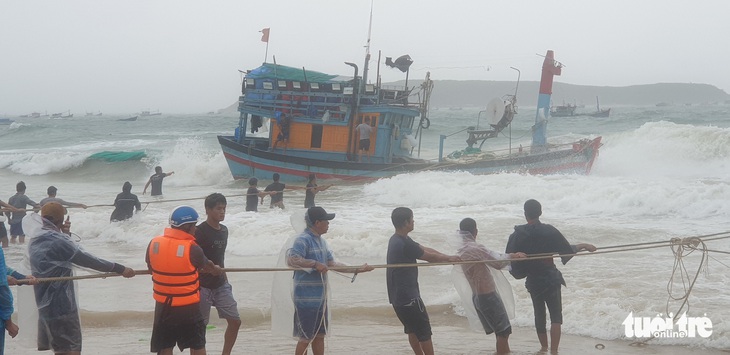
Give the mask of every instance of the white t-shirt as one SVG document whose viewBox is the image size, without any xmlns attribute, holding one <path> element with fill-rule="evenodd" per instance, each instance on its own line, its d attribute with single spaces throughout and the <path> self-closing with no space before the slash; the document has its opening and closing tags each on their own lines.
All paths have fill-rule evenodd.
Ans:
<svg viewBox="0 0 730 355">
<path fill-rule="evenodd" d="M 368 124 L 364 123 L 360 123 L 356 128 L 358 132 L 360 137 L 359 138 L 360 140 L 369 139 L 372 132 L 372 127 Z"/>
</svg>

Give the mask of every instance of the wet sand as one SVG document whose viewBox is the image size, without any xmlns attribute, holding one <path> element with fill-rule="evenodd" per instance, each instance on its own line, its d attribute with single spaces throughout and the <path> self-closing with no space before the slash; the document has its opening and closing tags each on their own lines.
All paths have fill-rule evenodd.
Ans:
<svg viewBox="0 0 730 355">
<path fill-rule="evenodd" d="M 334 328 L 326 341 L 326 354 L 412 354 L 401 325 L 395 317 L 361 317 L 351 316 L 339 317 L 335 314 L 332 321 Z M 83 354 L 127 355 L 132 354 L 148 354 L 152 320 L 152 314 L 141 313 L 134 319 L 121 320 L 110 324 L 96 320 L 83 320 Z M 640 347 L 631 346 L 629 340 L 602 340 L 563 333 L 559 354 L 579 355 L 586 354 L 616 355 L 653 354 L 681 355 L 693 352 L 710 355 L 730 354 L 730 349 L 726 350 L 679 346 L 667 346 L 652 344 Z M 448 354 L 493 354 L 495 350 L 494 337 L 470 331 L 465 320 L 454 320 L 453 316 L 442 314 L 432 314 L 435 353 Z M 291 354 L 296 340 L 272 336 L 267 314 L 256 315 L 247 314 L 234 349 L 234 354 Z M 511 352 L 517 355 L 540 354 L 537 339 L 532 329 L 517 326 L 510 337 Z M 207 350 L 209 354 L 218 354 L 222 351 L 225 322 L 213 316 L 207 337 Z M 6 339 L 6 354 L 29 354 L 38 353 L 33 345 L 21 339 Z"/>
</svg>

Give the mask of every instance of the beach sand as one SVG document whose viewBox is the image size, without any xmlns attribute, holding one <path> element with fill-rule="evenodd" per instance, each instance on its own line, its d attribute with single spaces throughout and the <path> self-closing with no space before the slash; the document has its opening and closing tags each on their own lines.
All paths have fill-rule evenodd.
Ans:
<svg viewBox="0 0 730 355">
<path fill-rule="evenodd" d="M 412 354 L 402 327 L 395 316 L 383 318 L 380 314 L 373 317 L 348 316 L 340 317 L 334 314 L 332 335 L 326 339 L 326 354 Z M 140 313 L 131 319 L 118 319 L 114 321 L 104 321 L 83 319 L 83 354 L 127 355 L 132 354 L 148 354 L 153 313 Z M 603 355 L 660 354 L 676 355 L 694 353 L 712 355 L 729 354 L 730 350 L 723 350 L 681 346 L 668 346 L 651 344 L 639 347 L 630 345 L 630 340 L 602 340 L 563 333 L 559 354 L 599 354 Z M 467 322 L 446 314 L 432 314 L 434 348 L 438 354 L 493 354 L 495 350 L 494 336 L 469 331 Z M 267 314 L 244 315 L 244 322 L 234 349 L 234 354 L 291 354 L 294 349 L 296 340 L 272 336 Z M 532 328 L 516 327 L 510 337 L 511 352 L 517 355 L 540 354 L 537 339 Z M 214 316 L 209 327 L 206 347 L 209 354 L 218 354 L 222 351 L 225 322 Z M 38 353 L 32 345 L 17 339 L 6 339 L 6 354 L 29 354 Z"/>
</svg>

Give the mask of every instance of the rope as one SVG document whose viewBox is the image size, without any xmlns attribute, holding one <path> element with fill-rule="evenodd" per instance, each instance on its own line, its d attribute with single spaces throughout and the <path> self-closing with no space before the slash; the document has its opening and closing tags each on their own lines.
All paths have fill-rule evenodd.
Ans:
<svg viewBox="0 0 730 355">
<path fill-rule="evenodd" d="M 689 237 L 684 239 L 676 238 L 670 240 L 671 244 L 671 248 L 675 258 L 673 270 L 667 285 L 667 289 L 668 295 L 666 307 L 666 314 L 669 315 L 670 302 L 675 301 L 682 301 L 682 302 L 672 318 L 672 323 L 676 324 L 682 310 L 686 307 L 685 314 L 689 309 L 689 297 L 702 270 L 707 268 L 708 251 L 705 243 L 700 237 Z M 691 281 L 687 270 L 684 264 L 684 258 L 695 251 L 701 251 L 701 259 L 697 271 Z M 674 283 L 678 273 L 685 293 L 678 296 L 674 296 Z M 657 337 L 653 334 L 648 338 L 643 340 L 630 343 L 629 346 L 643 346 Z M 689 287 L 686 283 L 689 282 Z"/>
<path fill-rule="evenodd" d="M 543 259 L 605 254 L 659 248 L 668 246 L 663 244 L 669 243 L 676 255 L 679 251 L 683 252 L 685 248 L 693 250 L 697 249 L 697 245 L 703 245 L 697 250 L 701 250 L 705 253 L 711 251 L 705 247 L 705 243 L 700 236 L 681 239 L 679 238 L 674 238 L 668 241 L 661 241 L 627 244 L 602 247 L 591 253 L 578 253 L 557 255 L 551 254 L 532 254 L 525 258 L 509 260 L 512 262 Z M 381 264 L 369 265 L 375 269 L 417 267 L 431 267 L 456 265 L 480 264 L 486 262 L 483 260 L 467 260 L 469 261 L 424 263 L 390 264 Z M 63 281 L 104 278 L 121 276 L 120 274 L 114 273 L 100 273 L 87 275 L 65 277 L 43 278 L 36 278 L 37 282 L 44 282 Z M 266 268 L 223 268 L 223 272 L 273 272 L 301 270 L 301 268 L 264 267 Z M 353 272 L 360 268 L 361 264 L 357 266 L 338 266 L 328 267 L 328 271 Z M 135 270 L 135 275 L 150 275 L 149 270 Z M 722 237 L 709 238 L 713 240 L 730 238 L 730 234 Z M 18 284 L 27 284 L 29 280 L 18 280 Z M 716 236 L 730 232 L 722 232 L 724 233 L 711 234 L 710 236 Z M 678 251 L 674 251 L 674 246 L 682 246 Z"/>
</svg>

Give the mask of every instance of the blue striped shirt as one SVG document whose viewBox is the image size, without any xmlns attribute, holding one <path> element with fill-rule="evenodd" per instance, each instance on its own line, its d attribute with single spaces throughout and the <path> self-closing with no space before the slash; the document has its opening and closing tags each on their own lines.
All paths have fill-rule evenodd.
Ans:
<svg viewBox="0 0 730 355">
<path fill-rule="evenodd" d="M 325 300 L 325 285 L 327 281 L 326 274 L 322 274 L 313 269 L 305 271 L 301 270 L 294 271 L 294 302 L 297 307 L 310 308 L 319 308 Z M 303 259 L 313 260 L 326 265 L 333 260 L 332 252 L 328 249 L 325 239 L 315 235 L 308 229 L 298 236 L 289 252 L 289 257 L 299 257 Z"/>
</svg>

